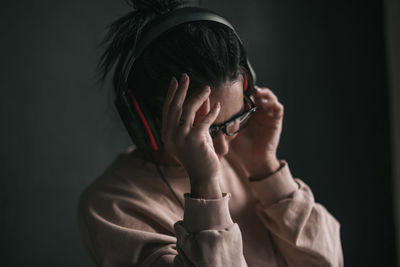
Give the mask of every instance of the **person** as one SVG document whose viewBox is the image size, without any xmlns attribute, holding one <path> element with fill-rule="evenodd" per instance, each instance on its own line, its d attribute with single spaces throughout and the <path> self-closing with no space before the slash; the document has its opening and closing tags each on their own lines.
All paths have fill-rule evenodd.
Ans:
<svg viewBox="0 0 400 267">
<path fill-rule="evenodd" d="M 340 223 L 320 204 L 315 202 L 311 190 L 301 179 L 292 177 L 287 160 L 276 158 L 282 127 L 284 108 L 272 90 L 252 84 L 253 75 L 245 63 L 247 56 L 236 33 L 230 27 L 214 21 L 203 20 L 185 23 L 167 31 L 147 45 L 140 57 L 135 59 L 135 72 L 131 73 L 126 81 L 138 102 L 147 107 L 161 136 L 161 142 L 154 150 L 148 150 L 133 146 L 120 153 L 107 169 L 85 189 L 80 198 L 78 216 L 81 237 L 95 266 L 335 266 L 344 266 L 340 236 Z M 104 78 L 116 64 L 113 80 L 115 91 L 119 88 L 125 60 L 140 38 L 144 27 L 152 20 L 183 8 L 185 3 L 175 0 L 131 0 L 133 11 L 115 21 L 103 43 L 108 45 L 99 63 Z"/>
</svg>

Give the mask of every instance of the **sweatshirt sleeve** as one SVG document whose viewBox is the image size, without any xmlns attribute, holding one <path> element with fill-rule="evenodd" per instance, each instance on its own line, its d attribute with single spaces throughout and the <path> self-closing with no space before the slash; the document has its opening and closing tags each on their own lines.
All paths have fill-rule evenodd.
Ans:
<svg viewBox="0 0 400 267">
<path fill-rule="evenodd" d="M 185 208 L 183 221 L 176 222 L 174 226 L 177 238 L 177 249 L 179 253 L 175 260 L 176 266 L 240 266 L 241 267 L 247 266 L 243 256 L 242 238 L 240 230 L 237 224 L 232 221 L 229 210 L 228 203 L 231 195 L 228 193 L 224 193 L 222 198 L 213 200 L 197 199 L 189 197 L 189 194 L 185 194 Z M 186 262 L 191 263 L 187 265 Z"/>
<path fill-rule="evenodd" d="M 280 160 L 281 165 L 280 169 L 268 177 L 255 181 L 250 179 L 250 185 L 254 191 L 259 201 L 256 208 L 259 217 L 263 223 L 270 231 L 279 253 L 288 266 L 333 266 L 338 267 L 343 266 L 343 257 L 340 236 L 340 225 L 336 219 L 321 205 L 315 202 L 311 189 L 303 182 L 299 179 L 292 177 L 286 160 Z"/>
<path fill-rule="evenodd" d="M 168 222 L 168 210 L 162 210 L 150 203 L 134 204 L 123 194 L 114 195 L 108 194 L 102 194 L 95 197 L 91 193 L 86 193 L 81 196 L 78 217 L 81 236 L 95 266 L 111 267 L 130 266 L 174 266 L 178 267 L 189 266 L 235 266 L 242 267 L 247 266 L 243 256 L 241 232 L 237 224 L 232 221 L 229 211 L 228 203 L 230 198 L 230 193 L 224 193 L 222 198 L 213 200 L 197 199 L 191 198 L 188 193 L 184 195 L 185 202 L 184 215 L 183 219 L 175 222 Z M 168 223 L 173 223 L 173 229 L 168 230 Z"/>
</svg>

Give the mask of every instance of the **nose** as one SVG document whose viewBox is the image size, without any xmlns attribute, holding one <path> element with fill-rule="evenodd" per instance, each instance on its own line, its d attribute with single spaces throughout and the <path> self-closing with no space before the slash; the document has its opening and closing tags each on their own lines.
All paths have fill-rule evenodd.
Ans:
<svg viewBox="0 0 400 267">
<path fill-rule="evenodd" d="M 233 136 L 229 137 L 224 134 L 225 133 L 219 132 L 213 139 L 213 143 L 215 151 L 219 159 L 220 159 L 224 156 L 229 152 L 229 144 L 232 140 L 233 138 Z"/>
</svg>

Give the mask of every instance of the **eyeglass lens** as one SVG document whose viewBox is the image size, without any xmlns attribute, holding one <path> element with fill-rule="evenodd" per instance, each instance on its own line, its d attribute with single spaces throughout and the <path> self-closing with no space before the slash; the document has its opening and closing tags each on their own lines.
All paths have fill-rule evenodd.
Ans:
<svg viewBox="0 0 400 267">
<path fill-rule="evenodd" d="M 226 131 L 227 135 L 232 135 L 239 131 L 240 130 L 246 125 L 249 120 L 250 116 L 250 113 L 247 112 L 232 122 L 227 125 L 226 126 Z"/>
<path fill-rule="evenodd" d="M 223 130 L 226 134 L 226 135 L 230 136 L 236 133 L 246 126 L 249 120 L 251 114 L 252 113 L 246 112 L 234 120 L 224 125 L 221 130 Z M 210 133 L 211 137 L 215 137 L 217 133 L 218 133 L 220 129 L 211 127 L 210 129 Z M 245 98 L 245 110 L 249 111 L 249 109 L 251 105 L 248 100 L 248 99 Z"/>
</svg>

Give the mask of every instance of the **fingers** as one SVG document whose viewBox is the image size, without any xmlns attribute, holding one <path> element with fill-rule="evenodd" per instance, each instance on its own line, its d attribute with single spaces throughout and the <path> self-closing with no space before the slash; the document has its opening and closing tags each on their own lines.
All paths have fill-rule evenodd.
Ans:
<svg viewBox="0 0 400 267">
<path fill-rule="evenodd" d="M 208 86 L 202 91 L 194 93 L 190 98 L 186 99 L 189 83 L 189 76 L 183 73 L 179 82 L 174 78 L 172 78 L 163 107 L 162 122 L 162 140 L 165 142 L 175 136 L 176 130 L 184 130 L 182 133 L 188 132 L 193 125 L 196 115 L 196 113 L 208 99 L 211 90 L 209 86 Z"/>
<path fill-rule="evenodd" d="M 213 124 L 217 117 L 220 111 L 221 106 L 220 103 L 221 102 L 217 102 L 211 109 L 209 113 L 199 122 L 198 127 L 200 131 L 208 131 L 209 127 Z M 209 101 L 209 98 L 206 100 Z"/>
<path fill-rule="evenodd" d="M 178 87 L 178 83 L 175 77 L 172 77 L 166 97 L 163 108 L 163 114 L 168 112 L 169 107 L 176 92 L 176 90 Z"/>
<path fill-rule="evenodd" d="M 188 127 L 192 127 L 194 123 L 196 113 L 200 108 L 206 101 L 208 98 L 211 91 L 209 86 L 206 86 L 205 89 L 195 94 L 189 99 L 187 101 L 184 105 L 182 116 L 185 122 L 185 126 Z"/>
<path fill-rule="evenodd" d="M 255 92 L 257 97 L 265 97 L 270 100 L 277 101 L 278 101 L 278 99 L 276 95 L 268 88 L 261 88 L 257 86 L 253 87 L 256 89 Z"/>
<path fill-rule="evenodd" d="M 181 131 L 181 134 L 187 134 L 193 127 L 197 112 L 204 113 L 197 116 L 196 127 L 199 131 L 206 130 L 208 133 L 208 129 L 218 116 L 220 109 L 220 103 L 215 104 L 211 110 L 209 110 L 210 102 L 209 96 L 211 91 L 210 87 L 208 86 L 202 91 L 194 93 L 190 98 L 186 99 L 189 83 L 189 77 L 187 74 L 183 74 L 179 82 L 173 77 L 171 81 L 163 107 L 162 122 L 162 137 L 164 142 L 171 141 L 173 136 L 176 136 L 176 130 Z M 205 107 L 208 111 L 203 110 Z"/>
<path fill-rule="evenodd" d="M 283 117 L 284 110 L 284 106 L 280 103 L 275 101 L 269 101 L 266 99 L 261 99 L 260 104 L 261 102 L 261 109 L 267 112 L 267 115 L 275 119 L 279 119 Z"/>
<path fill-rule="evenodd" d="M 187 74 L 183 74 L 181 77 L 177 90 L 170 104 L 170 105 L 167 116 L 167 123 L 166 127 L 173 127 L 178 125 L 182 112 L 182 108 L 187 92 L 189 84 L 189 78 Z"/>
<path fill-rule="evenodd" d="M 267 112 L 267 115 L 275 119 L 279 119 L 283 117 L 284 111 L 284 106 L 279 102 L 277 97 L 276 96 L 270 89 L 266 88 L 261 88 L 256 86 L 256 105 L 266 112 Z"/>
</svg>

